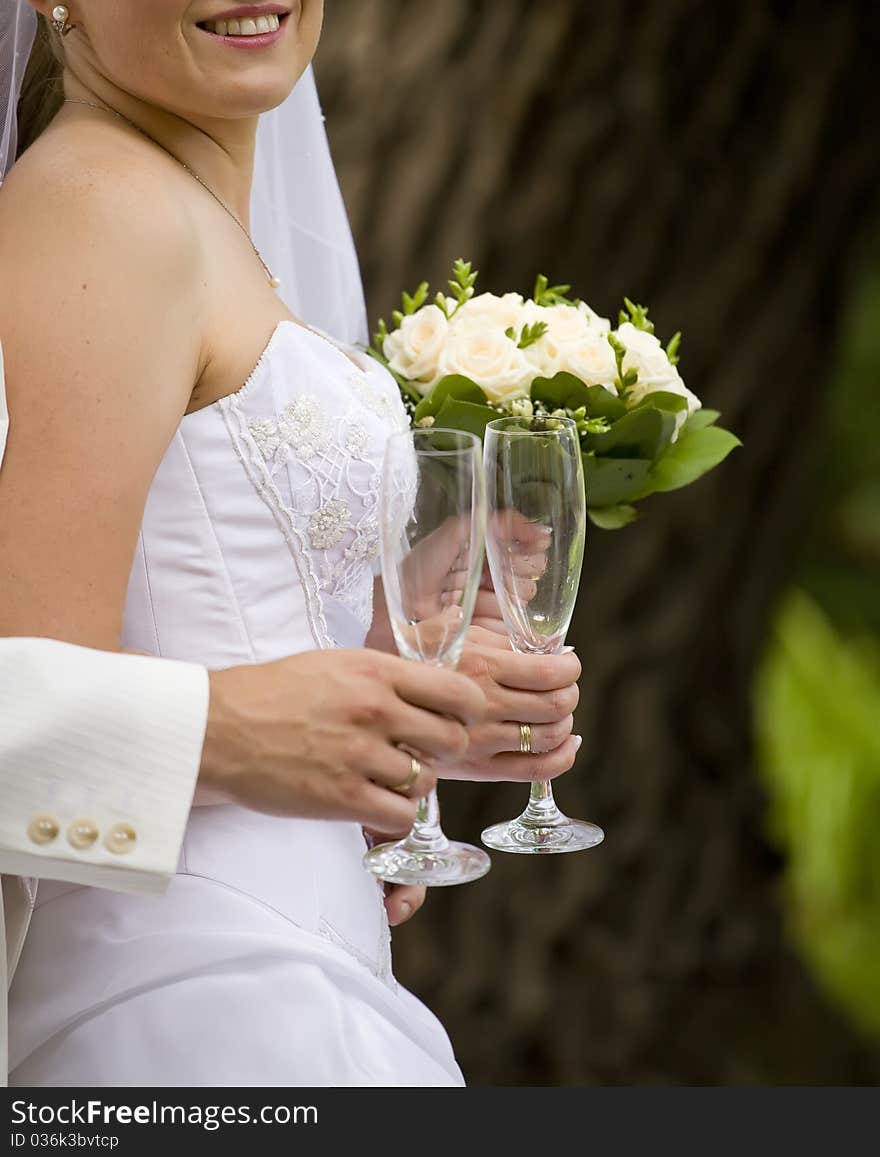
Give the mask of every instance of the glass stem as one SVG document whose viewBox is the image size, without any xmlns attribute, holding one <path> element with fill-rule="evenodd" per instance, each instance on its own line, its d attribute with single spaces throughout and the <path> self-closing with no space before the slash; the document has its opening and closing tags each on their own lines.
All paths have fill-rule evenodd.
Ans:
<svg viewBox="0 0 880 1157">
<path fill-rule="evenodd" d="M 449 842 L 441 829 L 439 804 L 436 790 L 432 790 L 428 796 L 419 798 L 416 817 L 411 831 L 403 843 L 406 850 L 418 853 L 440 852 L 448 848 Z"/>
<path fill-rule="evenodd" d="M 564 822 L 565 818 L 556 805 L 553 794 L 551 783 L 547 781 L 534 781 L 531 786 L 529 802 L 525 810 L 520 817 L 520 822 L 530 827 L 544 827 L 551 826 Z"/>
</svg>

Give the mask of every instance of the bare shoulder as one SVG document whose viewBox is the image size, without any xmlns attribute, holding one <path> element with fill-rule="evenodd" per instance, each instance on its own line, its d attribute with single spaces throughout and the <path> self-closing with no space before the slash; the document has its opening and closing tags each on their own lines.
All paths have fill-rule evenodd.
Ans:
<svg viewBox="0 0 880 1157">
<path fill-rule="evenodd" d="M 199 233 L 193 227 L 187 201 L 175 195 L 176 184 L 167 180 L 167 167 L 123 138 L 110 137 L 91 126 L 69 126 L 49 131 L 24 154 L 0 190 L 0 262 L 8 291 L 16 294 L 30 282 L 41 281 L 45 290 L 66 294 L 84 270 L 110 285 L 118 284 L 121 269 L 139 307 L 148 304 L 149 292 L 192 294 L 199 285 L 203 266 Z"/>
<path fill-rule="evenodd" d="M 97 380 L 98 366 L 114 367 L 118 379 L 163 393 L 171 416 L 185 407 L 202 362 L 204 297 L 203 263 L 198 232 L 192 226 L 185 198 L 178 198 L 164 168 L 140 150 L 90 128 L 49 130 L 19 161 L 0 190 L 0 332 L 9 361 L 17 362 L 21 382 L 64 372 L 67 382 L 76 370 Z"/>
</svg>

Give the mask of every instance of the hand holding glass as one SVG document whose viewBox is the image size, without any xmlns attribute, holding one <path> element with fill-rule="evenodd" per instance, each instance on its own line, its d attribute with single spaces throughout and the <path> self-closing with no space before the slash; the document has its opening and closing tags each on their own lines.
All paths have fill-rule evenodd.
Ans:
<svg viewBox="0 0 880 1157">
<path fill-rule="evenodd" d="M 425 429 L 397 433 L 390 438 L 385 453 L 380 501 L 382 577 L 390 621 L 399 652 L 405 658 L 444 667 L 457 666 L 476 602 L 484 556 L 485 500 L 480 441 L 473 435 L 457 431 Z M 435 886 L 457 884 L 480 878 L 490 869 L 490 858 L 480 848 L 448 840 L 441 828 L 436 792 L 419 801 L 414 828 L 404 840 L 373 847 L 363 859 L 371 873 L 390 882 Z"/>
<path fill-rule="evenodd" d="M 487 489 L 487 555 L 494 586 L 513 650 L 526 654 L 556 654 L 562 649 L 576 602 L 584 551 L 586 520 L 586 504 L 580 444 L 575 422 L 568 418 L 504 418 L 487 424 L 484 454 Z M 569 819 L 557 808 L 549 781 L 535 781 L 526 810 L 517 819 L 493 825 L 482 833 L 482 841 L 493 849 L 521 853 L 564 853 L 593 847 L 605 838 L 602 829 L 589 822 Z M 527 726 L 522 728 L 523 750 L 529 750 Z"/>
</svg>

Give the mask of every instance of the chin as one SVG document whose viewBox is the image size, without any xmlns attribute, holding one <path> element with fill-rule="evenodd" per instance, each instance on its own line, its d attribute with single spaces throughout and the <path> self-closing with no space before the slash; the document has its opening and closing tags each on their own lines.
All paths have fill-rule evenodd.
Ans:
<svg viewBox="0 0 880 1157">
<path fill-rule="evenodd" d="M 282 75 L 267 77 L 264 83 L 260 83 L 254 78 L 246 85 L 229 86 L 224 92 L 222 87 L 218 86 L 215 99 L 211 103 L 211 114 L 217 117 L 217 110 L 223 110 L 221 116 L 237 119 L 261 114 L 277 107 L 286 100 L 308 66 L 307 62 Z"/>
</svg>

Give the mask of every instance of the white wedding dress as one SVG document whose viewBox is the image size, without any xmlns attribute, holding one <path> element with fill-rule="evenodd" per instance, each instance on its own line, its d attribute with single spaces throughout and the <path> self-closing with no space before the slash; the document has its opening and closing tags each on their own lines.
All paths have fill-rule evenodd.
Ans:
<svg viewBox="0 0 880 1157">
<path fill-rule="evenodd" d="M 363 835 L 357 824 L 264 817 L 230 805 L 192 811 L 177 875 L 165 896 L 156 900 L 51 882 L 40 883 L 33 920 L 10 996 L 10 1084 L 22 1086 L 459 1086 L 463 1081 L 442 1025 L 392 976 L 389 933 L 379 885 L 362 869 Z M 377 486 L 385 439 L 407 422 L 393 379 L 376 361 L 289 321 L 281 321 L 243 389 L 183 419 L 155 477 L 147 503 L 126 606 L 123 646 L 216 667 L 264 661 L 315 648 L 362 646 L 370 624 L 374 561 L 378 555 Z"/>
</svg>

